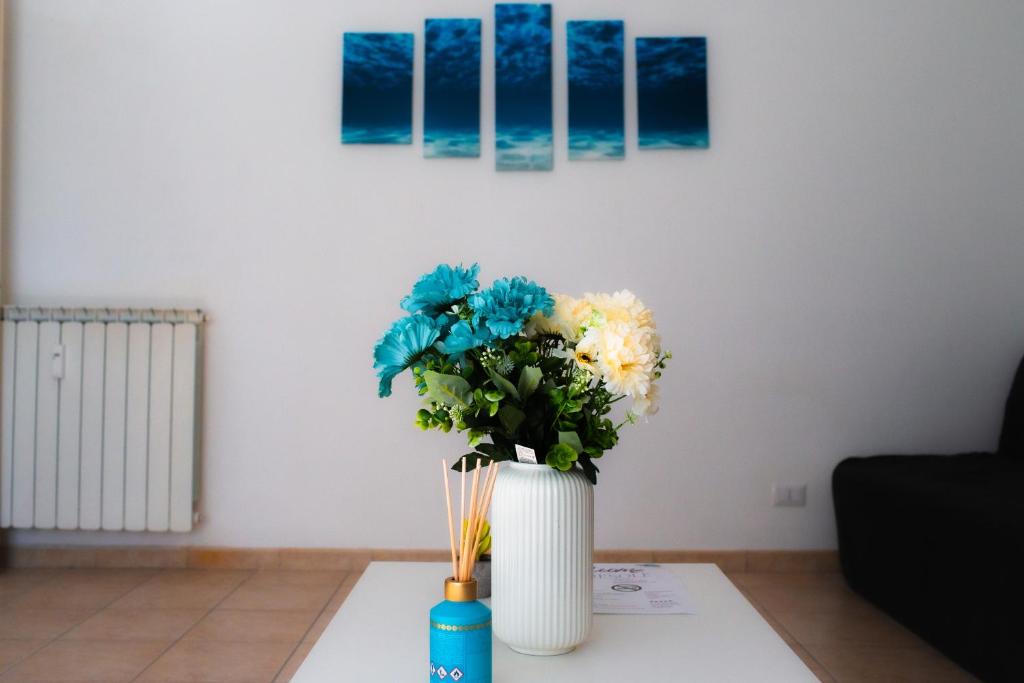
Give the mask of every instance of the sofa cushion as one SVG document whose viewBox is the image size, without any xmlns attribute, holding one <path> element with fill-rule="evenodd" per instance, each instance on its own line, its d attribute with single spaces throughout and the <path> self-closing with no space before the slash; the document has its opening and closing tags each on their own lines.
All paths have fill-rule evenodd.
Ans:
<svg viewBox="0 0 1024 683">
<path fill-rule="evenodd" d="M 1019 366 L 1006 403 L 1003 425 L 999 446 L 999 453 L 1006 455 L 1024 459 L 1024 359 Z"/>
<path fill-rule="evenodd" d="M 966 453 L 957 455 L 889 455 L 850 458 L 840 463 L 835 472 L 834 484 L 853 485 L 858 492 L 867 492 L 897 508 L 908 507 L 933 517 L 938 516 L 979 523 L 993 515 L 997 518 L 997 525 L 1004 528 L 1007 523 L 1017 526 L 1024 536 L 1024 462 L 994 453 Z"/>
</svg>

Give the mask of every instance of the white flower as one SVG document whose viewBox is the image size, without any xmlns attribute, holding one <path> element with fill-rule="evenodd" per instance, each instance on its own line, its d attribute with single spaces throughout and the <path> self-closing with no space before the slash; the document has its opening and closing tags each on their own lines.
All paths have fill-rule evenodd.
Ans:
<svg viewBox="0 0 1024 683">
<path fill-rule="evenodd" d="M 535 314 L 527 324 L 527 333 L 558 334 L 569 341 L 575 342 L 581 338 L 586 324 L 590 319 L 592 314 L 592 307 L 589 302 L 582 299 L 575 299 L 563 294 L 553 294 L 555 302 L 553 315 L 549 318 L 539 313 Z"/>
<path fill-rule="evenodd" d="M 575 359 L 578 366 L 594 374 L 599 374 L 596 362 L 599 355 L 603 341 L 601 333 L 601 328 L 592 327 L 583 336 L 577 344 L 575 350 Z"/>
<path fill-rule="evenodd" d="M 656 414 L 659 409 L 660 388 L 652 382 L 647 392 L 644 396 L 635 398 L 632 408 L 632 412 L 639 416 L 652 415 Z"/>
<path fill-rule="evenodd" d="M 629 290 L 621 290 L 611 294 L 597 293 L 586 293 L 583 298 L 592 308 L 593 312 L 591 316 L 590 324 L 600 326 L 608 323 L 619 322 L 641 328 L 655 328 L 653 313 Z"/>
<path fill-rule="evenodd" d="M 576 347 L 577 364 L 592 371 L 595 367 L 610 393 L 639 397 L 645 396 L 650 388 L 657 356 L 652 344 L 653 338 L 650 328 L 632 326 L 623 322 L 610 322 L 601 327 L 590 327 Z"/>
</svg>

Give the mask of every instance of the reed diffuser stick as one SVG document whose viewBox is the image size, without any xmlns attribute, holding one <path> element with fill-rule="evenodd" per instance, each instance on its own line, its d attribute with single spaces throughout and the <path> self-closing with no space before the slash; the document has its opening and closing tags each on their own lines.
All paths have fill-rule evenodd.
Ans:
<svg viewBox="0 0 1024 683">
<path fill-rule="evenodd" d="M 455 577 L 457 573 L 457 560 L 453 522 L 453 514 L 448 472 L 447 459 L 442 459 L 443 469 L 443 480 L 445 491 L 448 524 L 451 555 L 452 571 L 452 576 Z"/>
<path fill-rule="evenodd" d="M 494 486 L 500 464 L 498 463 L 492 463 L 488 470 L 487 478 L 481 494 L 480 514 L 474 536 L 474 545 L 471 554 L 471 562 L 470 573 L 471 575 L 479 550 L 483 526 L 490 504 Z"/>
<path fill-rule="evenodd" d="M 466 526 L 465 515 L 465 498 L 467 457 L 462 457 L 461 478 L 460 512 L 459 525 L 459 552 L 461 558 L 462 549 L 464 542 Z M 456 574 L 454 578 L 458 578 Z"/>
<path fill-rule="evenodd" d="M 478 458 L 472 482 L 469 511 L 466 534 L 465 543 L 463 547 L 460 569 L 460 581 L 468 581 L 471 576 L 471 561 L 469 556 L 473 546 L 475 526 L 477 510 L 477 494 L 479 483 L 481 468 L 481 460 Z"/>
</svg>

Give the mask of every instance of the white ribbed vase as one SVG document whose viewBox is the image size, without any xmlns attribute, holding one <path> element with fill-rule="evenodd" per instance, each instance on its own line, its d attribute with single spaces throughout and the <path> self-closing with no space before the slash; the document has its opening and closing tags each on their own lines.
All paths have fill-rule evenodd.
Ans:
<svg viewBox="0 0 1024 683">
<path fill-rule="evenodd" d="M 546 465 L 531 465 L 512 462 L 500 469 L 494 489 L 491 512 L 492 542 L 492 594 L 493 632 L 499 639 L 518 652 L 534 655 L 555 655 L 569 652 L 585 640 L 591 627 L 592 617 L 593 493 L 591 484 L 580 471 L 560 472 Z"/>
</svg>

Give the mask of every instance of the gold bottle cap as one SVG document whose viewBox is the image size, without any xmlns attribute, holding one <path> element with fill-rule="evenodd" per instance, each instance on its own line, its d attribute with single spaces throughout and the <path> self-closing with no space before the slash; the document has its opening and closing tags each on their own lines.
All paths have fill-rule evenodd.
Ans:
<svg viewBox="0 0 1024 683">
<path fill-rule="evenodd" d="M 468 602 L 477 600 L 477 583 L 476 579 L 471 579 L 467 581 L 458 581 L 451 577 L 445 580 L 444 589 L 444 596 L 445 600 L 455 602 Z"/>
</svg>

